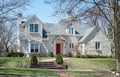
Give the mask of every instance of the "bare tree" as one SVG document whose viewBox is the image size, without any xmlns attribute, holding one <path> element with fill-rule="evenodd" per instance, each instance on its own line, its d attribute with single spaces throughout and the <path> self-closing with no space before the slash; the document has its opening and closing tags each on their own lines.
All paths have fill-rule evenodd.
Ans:
<svg viewBox="0 0 120 77">
<path fill-rule="evenodd" d="M 20 11 L 21 12 L 26 9 L 26 6 L 29 6 L 30 0 L 0 0 L 0 40 L 1 38 L 0 45 L 0 51 L 4 51 L 8 52 L 9 51 L 9 47 L 15 42 L 16 37 L 15 33 L 17 32 L 15 32 L 16 28 L 15 30 L 16 26 L 14 25 L 16 25 L 14 21 L 15 20 L 17 19 L 17 15 Z"/>
<path fill-rule="evenodd" d="M 78 18 L 83 21 L 92 22 L 90 23 L 94 26 L 98 26 L 103 28 L 104 31 L 108 26 L 108 25 L 112 28 L 113 36 L 113 42 L 112 40 L 115 49 L 114 53 L 115 51 L 116 65 L 116 71 L 119 72 L 120 72 L 120 8 L 119 4 L 120 4 L 119 0 L 53 0 L 55 1 L 51 0 L 45 0 L 46 3 L 52 3 L 56 4 L 55 9 L 56 9 L 55 14 L 63 14 L 67 12 L 68 11 L 72 11 L 74 16 L 74 18 Z"/>
<path fill-rule="evenodd" d="M 15 42 L 16 38 L 16 26 L 15 22 L 13 22 L 9 23 L 11 22 L 4 24 L 2 27 L 1 39 L 2 41 L 1 42 L 2 48 L 3 46 L 2 50 L 8 52 L 9 52 L 9 49 L 11 45 Z"/>
<path fill-rule="evenodd" d="M 16 19 L 17 13 L 23 10 L 25 10 L 25 6 L 29 5 L 30 0 L 0 0 L 0 24 L 2 22 L 14 20 Z"/>
</svg>

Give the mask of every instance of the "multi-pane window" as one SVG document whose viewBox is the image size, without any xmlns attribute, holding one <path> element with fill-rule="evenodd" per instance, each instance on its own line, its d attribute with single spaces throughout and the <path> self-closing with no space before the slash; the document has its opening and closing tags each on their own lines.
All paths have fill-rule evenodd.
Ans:
<svg viewBox="0 0 120 77">
<path fill-rule="evenodd" d="M 38 24 L 30 24 L 30 32 L 38 32 Z"/>
<path fill-rule="evenodd" d="M 73 34 L 73 28 L 69 28 L 69 34 Z"/>
<path fill-rule="evenodd" d="M 100 50 L 101 48 L 100 42 L 95 42 L 95 46 L 96 50 Z"/>
<path fill-rule="evenodd" d="M 31 44 L 31 52 L 38 52 L 38 44 Z"/>
<path fill-rule="evenodd" d="M 69 43 L 69 48 L 73 48 L 74 47 L 73 43 Z"/>
</svg>

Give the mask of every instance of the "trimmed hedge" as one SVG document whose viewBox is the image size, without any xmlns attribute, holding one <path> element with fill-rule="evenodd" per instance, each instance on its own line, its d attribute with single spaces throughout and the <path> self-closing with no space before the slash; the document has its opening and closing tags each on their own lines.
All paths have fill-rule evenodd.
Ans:
<svg viewBox="0 0 120 77">
<path fill-rule="evenodd" d="M 30 60 L 31 63 L 29 64 L 33 65 L 37 65 L 38 63 L 38 61 L 36 55 L 32 55 L 31 59 Z"/>
<path fill-rule="evenodd" d="M 23 57 L 24 55 L 24 53 L 22 52 L 18 52 L 10 51 L 12 52 L 7 52 L 6 55 L 6 57 Z"/>
<path fill-rule="evenodd" d="M 87 55 L 76 54 L 76 58 L 114 58 L 112 56 L 102 55 L 95 55 L 85 54 Z"/>
<path fill-rule="evenodd" d="M 56 57 L 56 63 L 59 64 L 63 64 L 63 59 L 61 55 L 59 53 Z"/>
<path fill-rule="evenodd" d="M 49 55 L 49 57 L 54 57 L 53 52 L 50 52 Z"/>
</svg>

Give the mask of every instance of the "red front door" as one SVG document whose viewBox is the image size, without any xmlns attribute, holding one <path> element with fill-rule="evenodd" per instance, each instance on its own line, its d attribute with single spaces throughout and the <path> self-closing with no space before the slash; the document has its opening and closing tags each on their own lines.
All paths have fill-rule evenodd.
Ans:
<svg viewBox="0 0 120 77">
<path fill-rule="evenodd" d="M 59 43 L 56 43 L 56 55 L 59 54 L 60 54 L 60 48 L 61 48 Z"/>
</svg>

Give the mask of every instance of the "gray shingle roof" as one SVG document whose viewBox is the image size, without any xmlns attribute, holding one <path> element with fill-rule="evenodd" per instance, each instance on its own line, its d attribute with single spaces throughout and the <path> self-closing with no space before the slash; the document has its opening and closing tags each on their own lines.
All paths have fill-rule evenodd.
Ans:
<svg viewBox="0 0 120 77">
<path fill-rule="evenodd" d="M 83 42 L 86 43 L 94 37 L 97 31 L 95 25 L 94 27 L 88 28 L 85 34 L 80 40 L 79 42 Z"/>
<path fill-rule="evenodd" d="M 46 30 L 49 30 L 46 32 L 49 32 L 48 35 L 68 35 L 67 31 L 66 33 L 66 27 L 67 29 L 68 22 L 64 20 L 61 21 L 57 24 L 53 26 L 51 24 L 50 28 L 48 25 L 49 29 L 46 28 Z M 85 33 L 88 27 L 89 26 L 85 26 L 87 25 L 80 23 L 82 22 L 76 21 L 74 23 L 73 21 L 73 25 L 72 23 L 73 27 L 77 33 L 76 35 L 83 36 Z"/>
</svg>

